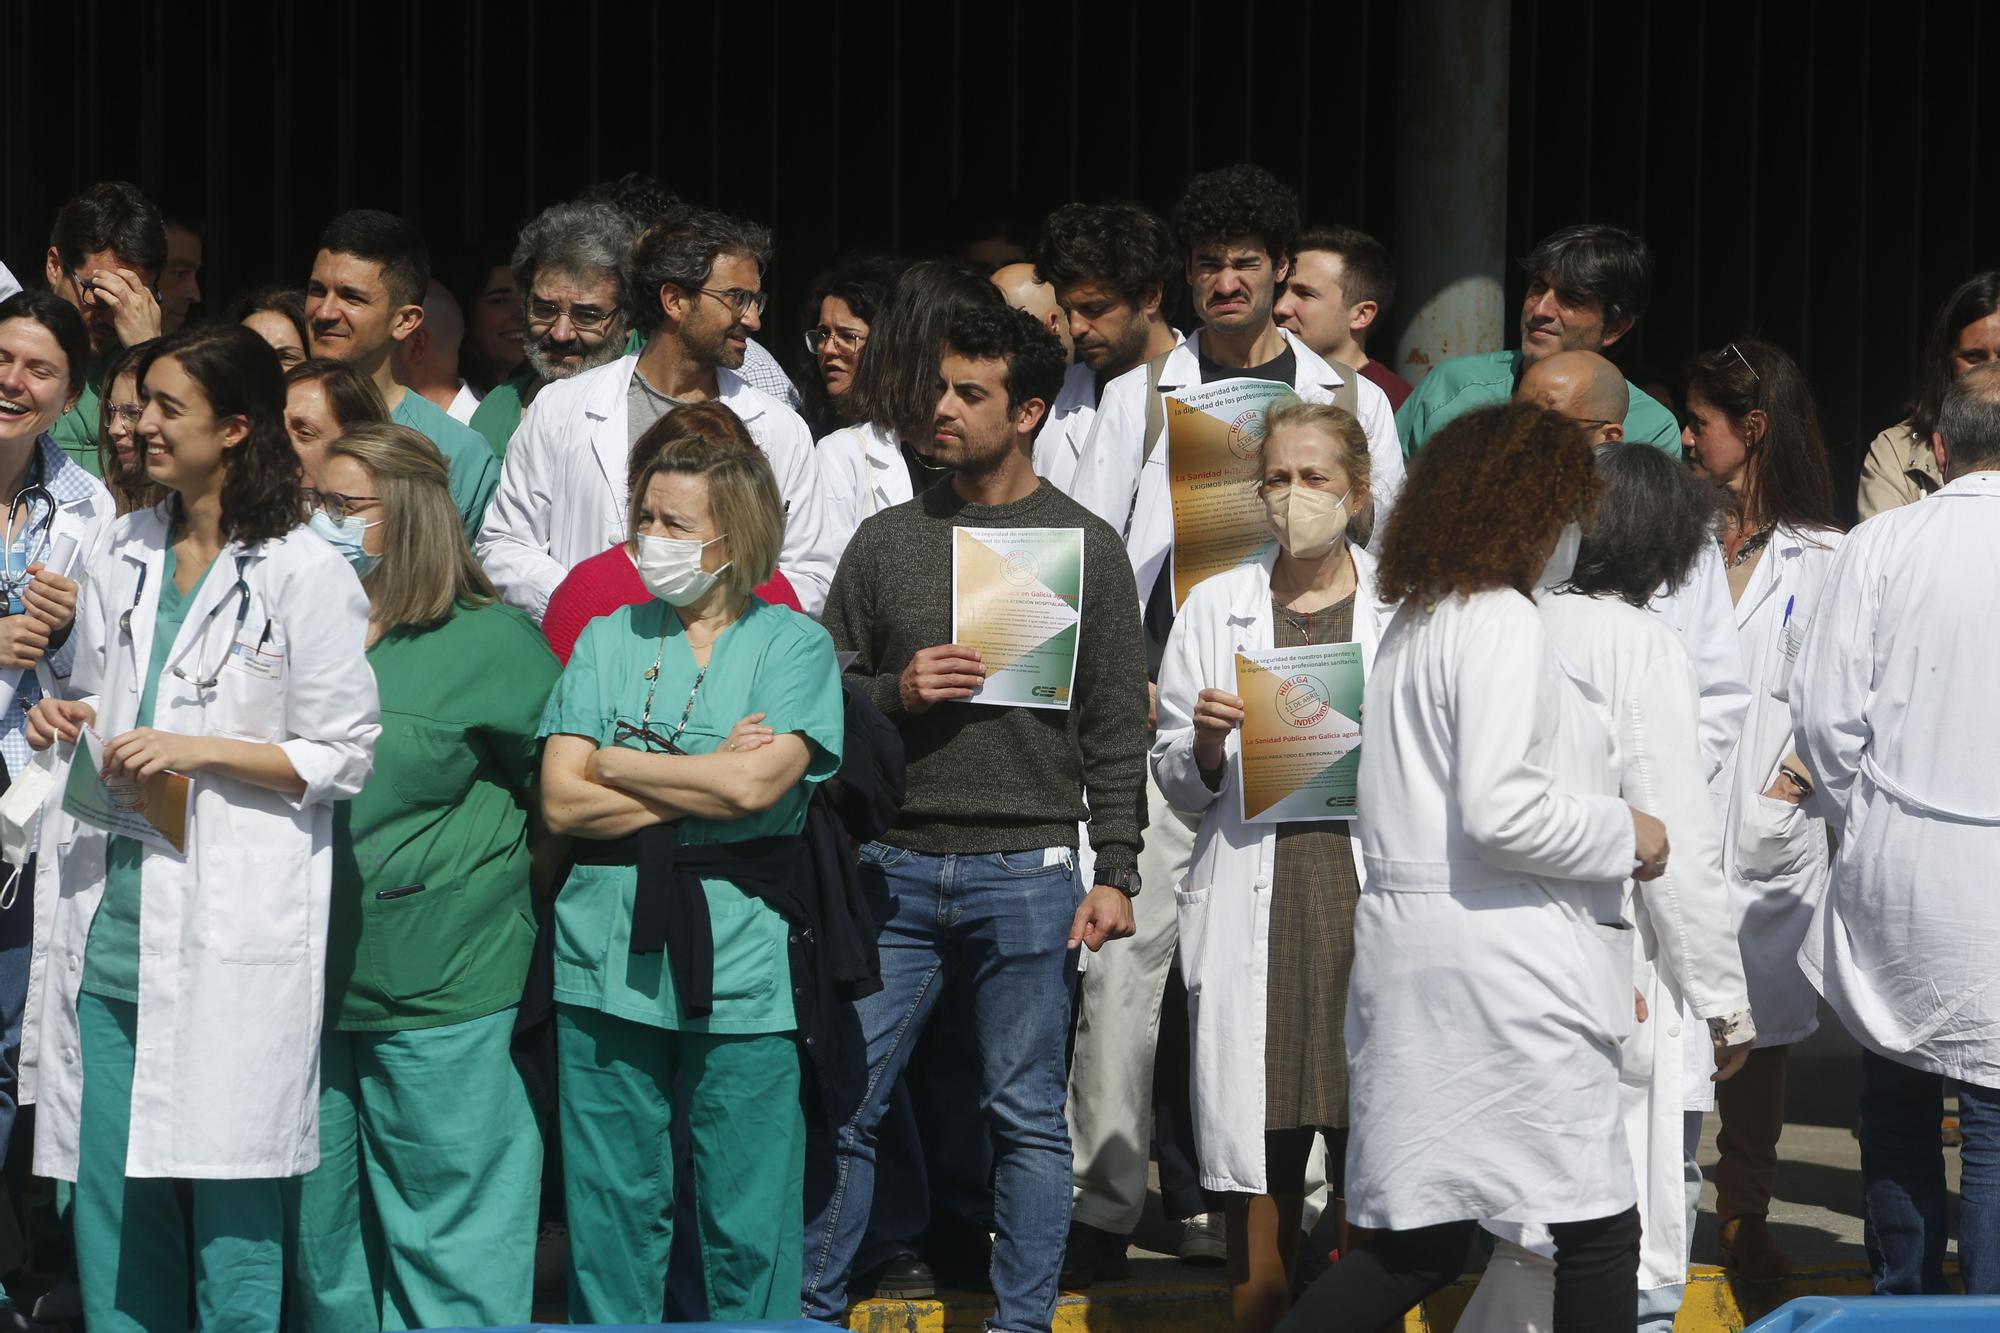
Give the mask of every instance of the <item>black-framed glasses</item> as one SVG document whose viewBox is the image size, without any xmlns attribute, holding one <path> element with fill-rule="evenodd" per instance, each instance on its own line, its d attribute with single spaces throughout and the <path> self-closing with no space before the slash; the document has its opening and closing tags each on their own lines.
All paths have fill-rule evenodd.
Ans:
<svg viewBox="0 0 2000 1333">
<path fill-rule="evenodd" d="M 99 285 L 95 273 L 86 278 L 74 269 L 67 268 L 63 270 L 78 290 L 81 300 L 86 304 L 94 307 L 99 304 L 96 294 Z M 164 299 L 157 288 L 141 288 L 146 291 L 157 304 Z"/>
<path fill-rule="evenodd" d="M 682 756 L 688 754 L 678 743 L 689 722 L 694 704 L 708 669 L 705 665 L 698 672 L 693 682 L 681 716 L 671 735 L 662 735 L 651 727 L 651 713 L 663 656 L 666 637 L 663 633 L 654 664 L 644 674 L 648 687 L 639 723 L 635 724 L 622 720 L 618 721 L 614 729 L 614 744 L 636 739 L 649 752 Z"/>
<path fill-rule="evenodd" d="M 363 495 L 351 495 L 305 487 L 302 493 L 309 507 L 326 512 L 333 520 L 340 521 L 359 512 L 361 506 L 379 503 L 379 497 Z"/>
<path fill-rule="evenodd" d="M 805 331 L 804 338 L 809 351 L 817 356 L 823 346 L 830 345 L 836 349 L 844 349 L 858 352 L 864 347 L 868 339 L 868 333 L 855 334 L 842 330 L 816 326 Z"/>
<path fill-rule="evenodd" d="M 761 317 L 768 304 L 770 293 L 763 291 L 751 291 L 740 288 L 719 289 L 700 287 L 696 291 L 713 296 L 731 307 L 739 318 L 752 314 Z"/>
<path fill-rule="evenodd" d="M 585 334 L 603 331 L 616 316 L 616 309 L 606 310 L 590 305 L 563 306 L 551 301 L 531 298 L 526 304 L 527 322 L 532 328 L 550 328 L 565 315 L 574 329 Z"/>
</svg>

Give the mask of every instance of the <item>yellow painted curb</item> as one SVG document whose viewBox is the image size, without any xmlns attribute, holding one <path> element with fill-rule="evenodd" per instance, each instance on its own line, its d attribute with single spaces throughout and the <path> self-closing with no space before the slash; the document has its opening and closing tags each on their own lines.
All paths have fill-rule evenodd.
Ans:
<svg viewBox="0 0 2000 1333">
<path fill-rule="evenodd" d="M 1113 1285 L 1060 1296 L 1053 1326 L 1056 1333 L 1228 1333 L 1228 1295 L 1218 1279 L 1201 1282 Z M 1868 1294 L 1871 1284 L 1866 1270 L 1856 1267 L 1803 1270 L 1779 1285 L 1739 1282 L 1713 1266 L 1695 1266 L 1690 1272 L 1685 1300 L 1675 1324 L 1676 1333 L 1737 1333 L 1785 1302 L 1806 1295 L 1851 1296 Z M 977 1333 L 992 1308 L 992 1297 L 949 1291 L 941 1301 L 863 1301 L 850 1312 L 848 1328 L 856 1333 Z M 1452 1333 L 1475 1287 L 1468 1278 L 1439 1293 L 1404 1319 L 1403 1333 Z"/>
</svg>

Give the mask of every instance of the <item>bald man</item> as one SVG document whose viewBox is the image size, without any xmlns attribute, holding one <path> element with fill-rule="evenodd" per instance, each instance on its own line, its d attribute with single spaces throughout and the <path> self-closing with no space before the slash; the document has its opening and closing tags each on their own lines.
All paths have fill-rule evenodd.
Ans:
<svg viewBox="0 0 2000 1333">
<path fill-rule="evenodd" d="M 393 370 L 397 381 L 439 407 L 456 420 L 468 426 L 480 400 L 459 375 L 460 350 L 466 328 L 458 302 L 442 284 L 433 279 L 428 286 L 423 304 L 424 319 L 417 329 L 394 348 Z"/>
<path fill-rule="evenodd" d="M 1062 343 L 1066 365 L 1074 362 L 1074 353 L 1066 316 L 1058 303 L 1054 287 L 1037 279 L 1034 263 L 1016 262 L 1002 265 L 994 270 L 990 279 L 1009 305 L 1034 317 Z"/>
<path fill-rule="evenodd" d="M 1596 351 L 1572 350 L 1553 353 L 1529 365 L 1514 392 L 1515 401 L 1534 403 L 1562 414 L 1586 429 L 1594 446 L 1622 442 L 1631 393 L 1625 379 L 1614 364 Z"/>
</svg>

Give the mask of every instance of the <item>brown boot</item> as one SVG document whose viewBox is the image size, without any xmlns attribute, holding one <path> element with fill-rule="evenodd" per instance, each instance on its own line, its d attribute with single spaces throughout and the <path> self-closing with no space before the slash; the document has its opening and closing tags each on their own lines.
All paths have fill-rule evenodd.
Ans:
<svg viewBox="0 0 2000 1333">
<path fill-rule="evenodd" d="M 1766 1216 L 1761 1215 L 1745 1215 L 1726 1220 L 1720 1227 L 1720 1245 L 1722 1265 L 1744 1280 L 1756 1282 L 1779 1282 L 1790 1276 L 1793 1264 L 1769 1233 Z"/>
</svg>

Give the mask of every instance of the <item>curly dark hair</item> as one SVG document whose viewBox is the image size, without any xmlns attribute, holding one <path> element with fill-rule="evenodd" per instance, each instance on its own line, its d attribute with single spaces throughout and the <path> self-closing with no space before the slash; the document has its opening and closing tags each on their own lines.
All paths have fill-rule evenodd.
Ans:
<svg viewBox="0 0 2000 1333">
<path fill-rule="evenodd" d="M 1085 282 L 1104 282 L 1132 306 L 1139 306 L 1156 290 L 1165 301 L 1179 269 L 1171 233 L 1160 217 L 1139 205 L 1126 203 L 1103 205 L 1071 203 L 1054 210 L 1044 221 L 1034 255 L 1037 279 L 1059 289 Z"/>
<path fill-rule="evenodd" d="M 1662 587 L 1676 591 L 1685 582 L 1703 548 L 1712 541 L 1720 503 L 1716 488 L 1695 478 L 1688 468 L 1651 444 L 1625 442 L 1599 447 L 1595 466 L 1605 488 L 1584 536 L 1568 588 L 1590 595 L 1609 594 L 1642 609 Z"/>
<path fill-rule="evenodd" d="M 691 293 L 707 283 L 717 260 L 726 255 L 749 257 L 755 264 L 760 276 L 768 272 L 774 248 L 770 230 L 761 224 L 711 210 L 687 209 L 643 232 L 636 241 L 626 300 L 628 310 L 636 328 L 649 332 L 659 326 L 664 316 L 660 295 L 661 287 L 671 284 Z"/>
<path fill-rule="evenodd" d="M 870 333 L 881 312 L 888 306 L 907 262 L 887 254 L 866 253 L 844 256 L 814 278 L 800 312 L 800 330 L 808 333 L 818 325 L 822 303 L 829 297 L 844 301 L 856 318 L 870 326 Z M 804 414 L 818 436 L 842 424 L 816 365 L 809 361 L 799 378 L 805 405 Z"/>
<path fill-rule="evenodd" d="M 243 415 L 250 429 L 242 442 L 225 454 L 220 523 L 223 538 L 250 545 L 280 537 L 305 522 L 301 463 L 282 422 L 286 388 L 278 362 L 263 339 L 241 324 L 194 325 L 153 342 L 135 369 L 142 384 L 154 363 L 170 357 L 201 387 L 217 419 Z"/>
<path fill-rule="evenodd" d="M 1398 603 L 1415 598 L 1426 609 L 1451 596 L 1508 587 L 1530 596 L 1560 530 L 1573 520 L 1587 523 L 1601 489 L 1588 436 L 1580 426 L 1555 412 L 1527 403 L 1512 403 L 1472 412 L 1447 424 L 1416 457 L 1387 522 L 1377 573 L 1383 599 Z"/>
<path fill-rule="evenodd" d="M 1003 359 L 1007 367 L 1006 381 L 1010 411 L 1033 398 L 1044 404 L 1043 423 L 1047 421 L 1047 411 L 1061 390 L 1066 371 L 1061 344 L 1036 318 L 1010 306 L 963 307 L 952 312 L 945 341 L 947 349 L 974 360 Z"/>
<path fill-rule="evenodd" d="M 1276 264 L 1291 256 L 1301 221 L 1296 194 L 1265 169 L 1253 164 L 1241 163 L 1195 176 L 1173 209 L 1172 228 L 1182 261 L 1188 260 L 1199 246 L 1236 241 L 1255 236 Z"/>
</svg>

